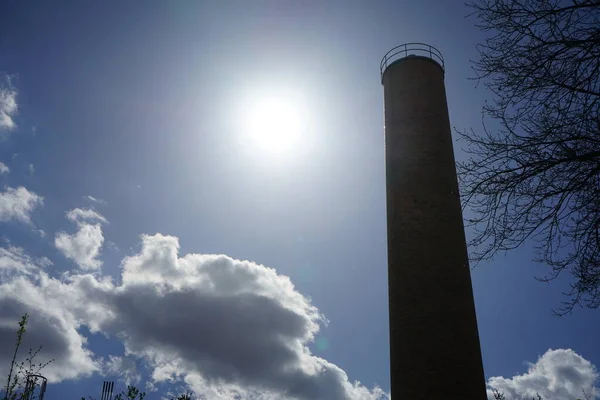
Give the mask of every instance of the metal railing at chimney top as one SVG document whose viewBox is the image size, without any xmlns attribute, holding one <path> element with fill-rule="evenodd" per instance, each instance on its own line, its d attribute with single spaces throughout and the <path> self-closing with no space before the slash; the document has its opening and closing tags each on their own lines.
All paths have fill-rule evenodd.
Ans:
<svg viewBox="0 0 600 400">
<path fill-rule="evenodd" d="M 437 62 L 444 71 L 444 60 L 440 51 L 434 47 L 424 43 L 406 43 L 401 45 L 400 45 L 393 48 L 385 54 L 380 64 L 380 71 L 381 79 L 383 79 L 383 75 L 387 67 L 396 61 L 414 55 L 427 57 Z"/>
</svg>

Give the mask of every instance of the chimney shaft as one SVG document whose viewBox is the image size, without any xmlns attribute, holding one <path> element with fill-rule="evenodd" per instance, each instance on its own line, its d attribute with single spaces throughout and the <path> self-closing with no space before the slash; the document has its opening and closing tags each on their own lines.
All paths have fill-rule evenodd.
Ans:
<svg viewBox="0 0 600 400">
<path fill-rule="evenodd" d="M 400 46 L 386 55 L 381 66 L 385 111 L 385 135 L 390 333 L 391 391 L 395 400 L 443 399 L 487 400 L 485 382 L 458 187 L 444 82 L 443 58 L 437 50 L 427 45 L 410 44 Z"/>
</svg>

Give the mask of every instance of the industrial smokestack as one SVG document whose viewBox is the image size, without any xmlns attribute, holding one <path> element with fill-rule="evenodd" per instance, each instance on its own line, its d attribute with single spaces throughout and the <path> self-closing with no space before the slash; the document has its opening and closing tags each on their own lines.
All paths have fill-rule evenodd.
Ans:
<svg viewBox="0 0 600 400">
<path fill-rule="evenodd" d="M 457 179 L 444 82 L 444 60 L 439 50 L 424 44 L 410 43 L 393 48 L 381 62 L 381 78 L 384 89 L 388 254 L 388 272 L 390 328 L 391 392 L 395 400 L 442 399 L 486 400 L 486 390 Z"/>
</svg>

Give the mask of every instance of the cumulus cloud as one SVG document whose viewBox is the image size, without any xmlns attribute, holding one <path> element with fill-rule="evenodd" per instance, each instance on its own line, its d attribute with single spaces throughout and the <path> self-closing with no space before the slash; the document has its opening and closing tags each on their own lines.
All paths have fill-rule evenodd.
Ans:
<svg viewBox="0 0 600 400">
<path fill-rule="evenodd" d="M 27 223 L 30 223 L 30 215 L 36 206 L 43 204 L 43 198 L 21 186 L 17 188 L 6 187 L 4 191 L 0 193 L 0 221 L 5 222 L 11 220 L 15 220 Z"/>
<path fill-rule="evenodd" d="M 96 258 L 100 255 L 100 250 L 104 242 L 104 239 L 100 223 L 107 223 L 107 220 L 101 215 L 93 210 L 77 208 L 69 211 L 66 215 L 68 219 L 77 224 L 78 228 L 77 232 L 73 234 L 62 232 L 57 233 L 55 239 L 55 247 L 62 252 L 64 256 L 74 261 L 84 270 L 92 270 L 100 268 L 103 262 Z"/>
<path fill-rule="evenodd" d="M 59 282 L 49 278 L 44 272 L 39 271 L 34 278 L 14 275 L 12 279 L 0 278 L 0 308 L 2 312 L 0 319 L 0 343 L 14 343 L 16 327 L 21 316 L 27 312 L 30 316 L 22 348 L 26 349 L 30 348 L 35 349 L 42 345 L 42 350 L 36 358 L 36 362 L 45 362 L 54 359 L 42 372 L 52 382 L 59 382 L 63 380 L 89 375 L 100 370 L 101 364 L 86 347 L 86 340 L 78 331 L 79 323 L 74 313 L 65 308 L 65 303 L 73 300 L 82 301 L 86 299 L 78 298 L 76 293 L 59 292 L 66 287 Z M 0 346 L 0 376 L 7 376 L 13 349 L 9 346 Z"/>
<path fill-rule="evenodd" d="M 82 269 L 86 270 L 99 269 L 102 265 L 102 261 L 97 259 L 104 240 L 100 225 L 80 224 L 78 231 L 74 234 L 69 234 L 65 232 L 58 232 L 55 239 L 55 247 L 62 252 L 64 256 L 76 262 Z"/>
<path fill-rule="evenodd" d="M 141 250 L 136 254 L 123 259 L 120 283 L 113 283 L 110 279 L 86 274 L 68 274 L 63 282 L 47 278 L 39 279 L 37 292 L 33 296 L 39 304 L 46 304 L 45 297 L 51 298 L 55 308 L 61 310 L 75 327 L 78 323 L 87 325 L 92 332 L 98 332 L 121 339 L 127 356 L 139 359 L 148 369 L 154 384 L 166 381 L 188 385 L 198 394 L 217 400 L 240 396 L 255 399 L 344 400 L 374 400 L 389 399 L 388 395 L 378 388 L 369 389 L 357 382 L 352 382 L 341 368 L 310 353 L 309 347 L 325 318 L 309 300 L 295 289 L 289 278 L 277 274 L 275 270 L 251 262 L 235 260 L 223 255 L 186 254 L 180 257 L 178 238 L 158 234 L 151 236 L 143 236 Z M 104 368 L 122 363 L 122 359 L 110 357 Z M 0 293 L 6 293 L 5 288 L 0 286 Z"/>
<path fill-rule="evenodd" d="M 0 163 L 0 175 L 3 174 L 8 174 L 10 172 L 10 168 L 5 164 L 1 162 Z"/>
<path fill-rule="evenodd" d="M 10 80 L 6 80 L 8 84 L 4 85 L 0 85 L 0 130 L 6 130 L 8 131 L 14 129 L 16 125 L 13 118 L 16 114 L 18 109 L 16 100 L 17 96 L 17 91 L 13 89 L 10 83 Z"/>
<path fill-rule="evenodd" d="M 594 400 L 600 393 L 595 385 L 599 375 L 594 365 L 571 349 L 550 349 L 533 364 L 529 363 L 529 368 L 526 373 L 509 378 L 499 377 L 493 377 L 488 380 L 488 399 L 493 400 L 493 389 L 503 393 L 507 399 L 537 398 L 537 394 L 541 395 L 544 400 L 557 400 L 581 398 L 584 392 Z"/>
<path fill-rule="evenodd" d="M 281 398 L 344 400 L 384 398 L 385 394 L 379 389 L 370 390 L 357 383 L 352 383 L 340 368 L 310 353 L 308 345 L 314 338 L 324 318 L 308 299 L 296 291 L 289 278 L 279 275 L 272 269 L 246 261 L 235 260 L 223 255 L 189 254 L 179 258 L 179 246 L 177 238 L 158 234 L 153 236 L 142 236 L 142 250 L 136 255 L 123 259 L 122 285 L 112 300 L 111 308 L 116 318 L 99 323 L 102 328 L 121 337 L 128 353 L 143 358 L 152 369 L 152 376 L 157 382 L 179 378 L 192 386 L 197 393 L 203 393 L 209 398 L 222 399 L 251 390 Z"/>
</svg>

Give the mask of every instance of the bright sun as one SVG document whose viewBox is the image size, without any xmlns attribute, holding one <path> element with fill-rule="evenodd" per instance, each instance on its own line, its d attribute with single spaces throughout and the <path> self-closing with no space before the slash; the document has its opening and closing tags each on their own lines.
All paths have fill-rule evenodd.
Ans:
<svg viewBox="0 0 600 400">
<path fill-rule="evenodd" d="M 278 154 L 290 152 L 299 143 L 302 132 L 302 120 L 301 113 L 297 105 L 285 98 L 277 98 L 265 99 L 257 102 L 248 110 L 248 114 L 246 120 L 246 128 L 249 135 L 253 142 L 263 150 Z"/>
</svg>

